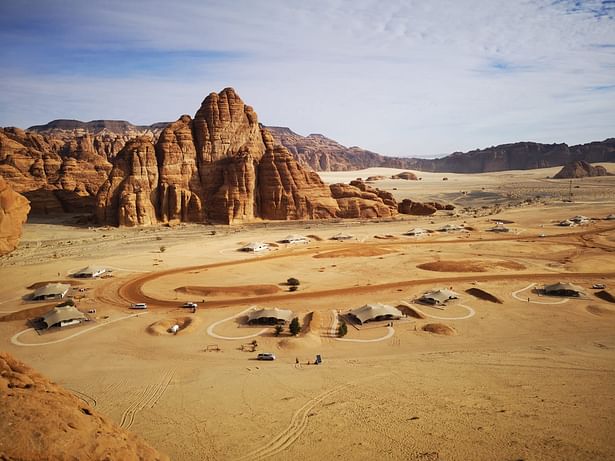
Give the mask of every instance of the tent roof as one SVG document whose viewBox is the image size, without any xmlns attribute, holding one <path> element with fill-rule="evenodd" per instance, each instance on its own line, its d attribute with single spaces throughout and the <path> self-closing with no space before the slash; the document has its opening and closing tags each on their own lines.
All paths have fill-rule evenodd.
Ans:
<svg viewBox="0 0 615 461">
<path fill-rule="evenodd" d="M 263 242 L 251 242 L 248 244 L 241 248 L 244 249 L 255 249 L 261 247 L 268 247 L 269 245 Z"/>
<path fill-rule="evenodd" d="M 420 228 L 412 228 L 414 229 L 410 229 L 407 233 L 406 231 L 406 235 L 414 235 L 426 233 L 428 232 L 427 230 Z"/>
<path fill-rule="evenodd" d="M 70 285 L 66 284 L 56 283 L 52 283 L 36 289 L 33 296 L 35 297 L 57 295 L 66 293 L 70 289 Z"/>
<path fill-rule="evenodd" d="M 374 319 L 378 317 L 387 315 L 400 318 L 402 317 L 402 313 L 396 308 L 392 306 L 379 303 L 374 304 L 367 304 L 363 306 L 350 311 L 351 314 L 358 319 L 361 323 L 365 323 L 366 321 Z"/>
<path fill-rule="evenodd" d="M 447 224 L 438 229 L 440 231 L 454 231 L 463 230 L 464 228 L 460 226 L 453 224 Z"/>
<path fill-rule="evenodd" d="M 353 235 L 341 232 L 340 232 L 331 237 L 333 239 L 350 239 L 354 237 Z"/>
<path fill-rule="evenodd" d="M 309 240 L 308 238 L 302 235 L 295 234 L 291 234 L 285 237 L 281 240 L 282 242 L 286 241 L 297 240 Z"/>
<path fill-rule="evenodd" d="M 90 265 L 74 273 L 73 275 L 84 274 L 92 274 L 100 272 L 105 272 L 106 268 L 102 266 Z"/>
<path fill-rule="evenodd" d="M 565 282 L 560 282 L 549 285 L 545 285 L 543 289 L 547 292 L 556 291 L 571 291 L 582 292 L 582 288 L 573 284 Z"/>
<path fill-rule="evenodd" d="M 56 307 L 43 316 L 43 320 L 47 327 L 48 328 L 62 321 L 68 321 L 78 319 L 84 319 L 87 317 L 85 315 L 73 306 L 67 305 L 69 306 Z"/>
<path fill-rule="evenodd" d="M 248 315 L 248 321 L 264 318 L 274 318 L 278 320 L 290 321 L 294 313 L 291 310 L 274 308 L 267 309 L 266 307 L 261 309 L 253 310 Z"/>
<path fill-rule="evenodd" d="M 440 303 L 447 301 L 450 299 L 458 299 L 459 295 L 455 292 L 451 290 L 447 289 L 439 289 L 435 290 L 425 293 L 420 299 L 432 299 L 437 301 Z"/>
</svg>

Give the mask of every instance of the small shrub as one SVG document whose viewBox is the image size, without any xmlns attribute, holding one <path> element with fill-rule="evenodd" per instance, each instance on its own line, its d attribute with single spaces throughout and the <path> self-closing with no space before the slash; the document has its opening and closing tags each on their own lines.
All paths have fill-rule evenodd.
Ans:
<svg viewBox="0 0 615 461">
<path fill-rule="evenodd" d="M 299 286 L 293 285 L 289 287 L 289 291 L 292 292 L 297 291 L 298 287 Z"/>
<path fill-rule="evenodd" d="M 288 279 L 287 280 L 287 285 L 293 286 L 297 286 L 300 285 L 300 281 L 297 279 L 292 277 Z"/>
<path fill-rule="evenodd" d="M 339 326 L 338 329 L 338 337 L 344 337 L 347 333 L 347 324 L 343 321 L 342 321 Z"/>
<path fill-rule="evenodd" d="M 160 246 L 159 251 L 161 252 L 159 253 L 164 253 L 166 250 L 166 246 Z"/>
<path fill-rule="evenodd" d="M 283 331 L 283 326 L 281 325 L 276 325 L 275 328 L 275 333 L 274 333 L 276 337 L 280 336 L 280 335 Z"/>
<path fill-rule="evenodd" d="M 291 335 L 295 336 L 300 332 L 301 328 L 299 321 L 297 317 L 294 317 L 289 326 L 289 330 L 291 334 Z"/>
</svg>

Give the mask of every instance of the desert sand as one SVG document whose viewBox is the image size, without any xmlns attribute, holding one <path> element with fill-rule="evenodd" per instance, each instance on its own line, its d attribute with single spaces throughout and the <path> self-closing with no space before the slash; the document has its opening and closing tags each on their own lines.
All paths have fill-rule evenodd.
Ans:
<svg viewBox="0 0 615 461">
<path fill-rule="evenodd" d="M 18 250 L 0 260 L 0 347 L 68 389 L 99 411 L 175 460 L 263 459 L 548 460 L 615 460 L 615 394 L 615 304 L 590 286 L 602 282 L 606 292 L 615 293 L 615 222 L 602 219 L 615 211 L 615 177 L 606 177 L 569 181 L 550 180 L 557 168 L 533 171 L 469 175 L 418 173 L 422 181 L 382 180 L 375 184 L 404 198 L 453 202 L 458 208 L 426 217 L 405 216 L 381 221 L 263 222 L 231 226 L 187 225 L 133 229 L 77 227 L 69 217 L 28 221 Z M 70 274 L 90 264 L 104 265 L 113 271 L 98 280 L 81 280 L 73 289 L 79 309 L 97 309 L 90 323 L 42 334 L 27 330 L 27 319 L 40 314 L 42 304 L 28 301 L 29 287 L 43 281 L 70 280 Z M 340 315 L 363 304 L 380 302 L 407 309 L 399 321 L 348 325 L 348 334 L 340 340 L 334 332 Z M 246 325 L 246 314 L 252 306 L 292 309 L 303 324 L 299 336 L 275 335 L 272 327 Z M 309 245 L 276 244 L 269 252 L 253 254 L 236 251 L 250 240 L 275 243 L 290 233 L 313 236 Z M 578 298 L 540 297 L 535 288 L 561 280 L 581 286 L 584 294 Z M 417 303 L 416 299 L 428 289 L 450 287 L 461 296 L 442 309 Z M 398 173 L 403 170 L 374 170 L 321 174 L 326 182 Z M 415 226 L 434 231 L 448 223 L 463 225 L 469 232 L 435 232 L 417 238 L 402 235 Z M 589 224 L 566 228 L 556 224 L 577 214 L 594 218 Z M 488 232 L 497 220 L 507 222 L 508 234 Z M 257 352 L 274 352 L 278 359 L 270 362 L 255 361 Z M 351 233 L 354 239 L 340 243 L 329 239 L 338 232 Z M 291 276 L 301 281 L 297 291 L 291 292 L 285 282 Z M 132 302 L 148 302 L 147 312 L 128 309 Z M 189 300 L 200 304 L 196 314 L 180 306 Z M 167 333 L 173 323 L 182 326 L 177 335 Z M 313 365 L 316 354 L 322 355 L 323 364 Z"/>
</svg>

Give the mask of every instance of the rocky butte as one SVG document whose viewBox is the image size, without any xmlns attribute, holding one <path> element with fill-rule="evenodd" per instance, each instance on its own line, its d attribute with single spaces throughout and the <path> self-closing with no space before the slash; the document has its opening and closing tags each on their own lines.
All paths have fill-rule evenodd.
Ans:
<svg viewBox="0 0 615 461">
<path fill-rule="evenodd" d="M 12 190 L 5 180 L 0 175 L 0 256 L 13 251 L 17 246 L 22 230 L 22 224 L 26 221 L 30 207 L 28 200 L 18 193 Z"/>
<path fill-rule="evenodd" d="M 207 96 L 193 118 L 187 115 L 168 125 L 161 133 L 155 146 L 150 137 L 140 137 L 128 142 L 115 158 L 108 179 L 101 185 L 96 197 L 95 213 L 99 223 L 124 226 L 149 225 L 159 223 L 190 222 L 212 222 L 229 224 L 257 219 L 280 220 L 304 220 L 334 218 L 364 218 L 389 217 L 397 214 L 397 204 L 389 194 L 369 188 L 363 184 L 326 186 L 316 173 L 300 166 L 286 148 L 276 143 L 268 130 L 259 124 L 256 112 L 243 102 L 232 88 L 227 88 L 218 94 L 212 93 Z"/>
</svg>

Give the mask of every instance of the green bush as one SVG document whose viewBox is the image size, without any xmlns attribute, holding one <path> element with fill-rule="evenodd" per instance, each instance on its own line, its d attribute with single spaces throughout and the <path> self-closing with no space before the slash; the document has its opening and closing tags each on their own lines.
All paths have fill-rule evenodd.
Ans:
<svg viewBox="0 0 615 461">
<path fill-rule="evenodd" d="M 294 317 L 289 326 L 289 330 L 292 335 L 295 336 L 300 332 L 301 328 L 299 321 L 297 317 Z"/>
<path fill-rule="evenodd" d="M 343 321 L 342 321 L 339 326 L 338 329 L 338 337 L 344 337 L 347 333 L 347 324 Z"/>
</svg>

